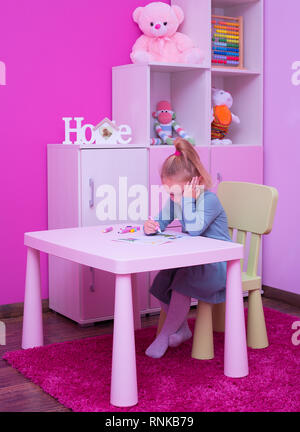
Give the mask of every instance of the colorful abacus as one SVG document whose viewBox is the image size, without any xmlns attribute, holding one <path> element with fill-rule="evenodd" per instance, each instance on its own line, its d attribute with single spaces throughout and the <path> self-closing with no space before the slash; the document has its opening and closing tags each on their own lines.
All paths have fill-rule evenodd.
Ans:
<svg viewBox="0 0 300 432">
<path fill-rule="evenodd" d="M 212 62 L 213 66 L 219 66 L 243 68 L 243 17 L 228 17 L 213 15 L 212 18 Z"/>
</svg>

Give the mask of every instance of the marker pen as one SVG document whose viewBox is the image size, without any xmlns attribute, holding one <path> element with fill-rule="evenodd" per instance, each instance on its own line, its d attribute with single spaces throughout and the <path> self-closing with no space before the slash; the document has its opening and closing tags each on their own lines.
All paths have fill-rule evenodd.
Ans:
<svg viewBox="0 0 300 432">
<path fill-rule="evenodd" d="M 161 234 L 162 234 L 162 232 L 159 225 L 157 227 L 157 232 Z M 150 217 L 149 215 L 149 220 L 155 221 L 154 220 L 151 216 Z"/>
<path fill-rule="evenodd" d="M 109 232 L 113 230 L 113 227 L 108 227 L 103 230 L 101 231 L 104 233 L 105 233 Z"/>
</svg>

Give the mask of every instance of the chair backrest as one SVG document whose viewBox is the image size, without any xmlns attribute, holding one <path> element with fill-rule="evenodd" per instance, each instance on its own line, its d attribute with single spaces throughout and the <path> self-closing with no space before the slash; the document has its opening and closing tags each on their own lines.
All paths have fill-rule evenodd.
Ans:
<svg viewBox="0 0 300 432">
<path fill-rule="evenodd" d="M 229 229 L 232 238 L 233 229 L 237 229 L 237 242 L 245 245 L 247 232 L 252 233 L 251 236 L 247 270 L 247 275 L 256 276 L 257 272 L 261 235 L 270 233 L 272 229 L 278 198 L 278 191 L 273 187 L 251 183 L 241 182 L 221 182 L 218 187 L 217 194 L 224 209 L 227 215 Z M 241 265 L 243 269 L 243 259 Z"/>
</svg>

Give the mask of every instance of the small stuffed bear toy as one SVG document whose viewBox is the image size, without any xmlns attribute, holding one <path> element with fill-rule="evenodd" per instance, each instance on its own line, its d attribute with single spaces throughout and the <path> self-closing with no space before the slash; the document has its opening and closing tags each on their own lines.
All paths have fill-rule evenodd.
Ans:
<svg viewBox="0 0 300 432">
<path fill-rule="evenodd" d="M 212 144 L 217 145 L 215 144 L 231 145 L 233 141 L 225 138 L 228 132 L 229 127 L 232 122 L 239 124 L 241 120 L 229 110 L 232 107 L 233 101 L 231 94 L 223 90 L 212 88 L 212 100 L 213 106 L 211 115 L 212 115 L 211 122 L 212 120 L 211 129 L 211 136 Z"/>
<path fill-rule="evenodd" d="M 182 10 L 179 6 L 173 6 L 160 2 L 153 2 L 144 7 L 137 7 L 133 13 L 133 20 L 137 23 L 144 34 L 138 38 L 134 45 L 130 56 L 133 63 L 165 62 L 186 63 L 202 63 L 204 56 L 202 52 L 187 35 L 177 32 L 178 27 L 184 21 L 184 14 Z"/>
</svg>

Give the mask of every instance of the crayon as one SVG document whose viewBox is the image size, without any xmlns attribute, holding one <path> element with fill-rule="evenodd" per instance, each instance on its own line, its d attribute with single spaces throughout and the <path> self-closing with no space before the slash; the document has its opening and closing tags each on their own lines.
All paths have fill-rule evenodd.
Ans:
<svg viewBox="0 0 300 432">
<path fill-rule="evenodd" d="M 108 227 L 103 230 L 101 231 L 104 233 L 105 233 L 109 232 L 113 230 L 113 227 Z"/>
</svg>

